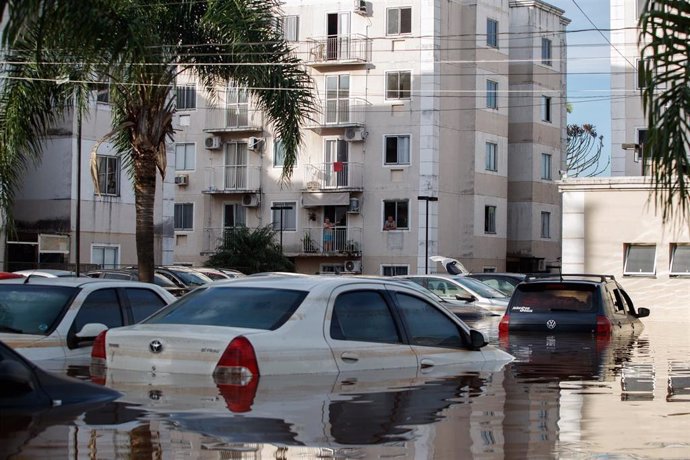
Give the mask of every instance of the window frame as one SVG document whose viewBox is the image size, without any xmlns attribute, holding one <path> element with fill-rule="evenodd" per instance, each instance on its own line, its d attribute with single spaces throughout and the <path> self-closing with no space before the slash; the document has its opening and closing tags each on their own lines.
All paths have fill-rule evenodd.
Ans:
<svg viewBox="0 0 690 460">
<path fill-rule="evenodd" d="M 540 237 L 543 239 L 551 239 L 551 212 L 547 211 L 541 211 L 541 228 Z"/>
<path fill-rule="evenodd" d="M 552 154 L 546 153 L 542 153 L 541 156 L 541 175 L 540 173 L 541 180 L 546 180 L 550 181 L 553 180 L 552 168 L 553 170 Z"/>
<path fill-rule="evenodd" d="M 381 264 L 379 272 L 380 272 L 381 276 L 405 276 L 410 274 L 409 271 L 410 268 L 408 264 Z M 387 269 L 391 269 L 393 273 L 391 274 L 386 274 Z"/>
<path fill-rule="evenodd" d="M 681 276 L 690 276 L 690 260 L 688 261 L 687 267 L 687 271 L 680 271 L 674 270 L 674 264 L 676 255 L 676 251 L 680 248 L 684 248 L 688 253 L 688 259 L 690 259 L 690 247 L 690 243 L 671 243 L 670 248 L 671 250 L 669 266 L 669 272 L 670 276 L 678 277 Z"/>
<path fill-rule="evenodd" d="M 284 15 L 279 18 L 280 33 L 284 40 L 288 42 L 299 42 L 299 15 Z"/>
<path fill-rule="evenodd" d="M 498 144 L 494 142 L 487 141 L 485 144 L 485 171 L 498 172 Z"/>
<path fill-rule="evenodd" d="M 548 66 L 552 66 L 552 54 L 553 44 L 551 39 L 542 36 L 541 41 L 541 64 Z"/>
<path fill-rule="evenodd" d="M 497 49 L 499 48 L 499 42 L 498 38 L 499 32 L 499 21 L 493 18 L 487 18 L 486 25 L 486 46 Z M 491 29 L 490 24 L 496 25 Z"/>
<path fill-rule="evenodd" d="M 409 230 L 410 226 L 409 222 L 410 218 L 410 199 L 384 199 L 382 202 L 383 217 L 382 222 L 382 231 L 387 232 L 403 230 Z M 393 216 L 396 223 L 396 228 L 391 230 L 383 230 L 388 214 Z M 386 204 L 395 204 L 395 208 L 394 212 L 388 212 Z M 405 209 L 400 209 L 400 205 L 405 204 Z M 404 216 L 400 215 L 404 212 Z"/>
<path fill-rule="evenodd" d="M 623 276 L 656 276 L 656 255 L 657 249 L 656 244 L 634 243 L 625 243 L 624 248 L 624 259 Z M 632 249 L 639 248 L 650 248 L 654 248 L 652 263 L 653 266 L 651 271 L 640 271 L 634 272 L 628 270 L 628 265 L 630 258 L 630 253 Z"/>
<path fill-rule="evenodd" d="M 496 234 L 496 217 L 497 205 L 485 205 L 484 220 L 484 234 Z"/>
<path fill-rule="evenodd" d="M 175 105 L 177 111 L 193 111 L 197 109 L 197 92 L 196 85 L 192 83 L 188 83 L 184 84 L 178 84 L 175 89 Z M 179 97 L 183 94 L 183 98 Z"/>
<path fill-rule="evenodd" d="M 552 96 L 541 95 L 541 122 L 552 123 Z"/>
<path fill-rule="evenodd" d="M 486 108 L 493 110 L 498 110 L 498 91 L 499 85 L 498 81 L 487 79 L 486 82 Z"/>
<path fill-rule="evenodd" d="M 390 101 L 400 101 L 411 100 L 412 80 L 412 70 L 393 70 L 385 72 L 385 100 Z M 407 89 L 403 88 L 401 90 L 401 76 L 407 75 L 409 83 L 409 87 Z M 390 81 L 389 81 L 392 76 L 396 76 L 396 89 L 391 89 L 389 85 Z"/>
<path fill-rule="evenodd" d="M 284 165 L 286 153 L 284 145 L 282 139 L 276 138 L 273 144 L 273 168 L 282 168 Z"/>
<path fill-rule="evenodd" d="M 411 148 L 411 136 L 408 134 L 392 134 L 390 135 L 384 135 L 384 141 L 383 164 L 386 166 L 410 166 Z M 391 140 L 395 139 L 395 153 L 396 161 L 388 161 L 388 146 L 389 139 Z M 401 139 L 407 139 L 406 151 L 401 152 Z M 400 159 L 406 155 L 408 160 L 406 161 Z M 402 146 L 404 148 L 404 142 Z"/>
<path fill-rule="evenodd" d="M 386 9 L 386 36 L 391 36 L 408 35 L 412 33 L 412 7 L 391 7 Z M 391 13 L 395 13 L 393 12 L 397 12 L 397 31 L 391 31 Z M 407 19 L 410 23 L 403 24 L 403 10 L 409 11 L 409 17 L 405 19 Z M 403 30 L 403 25 L 408 26 L 409 30 Z"/>
<path fill-rule="evenodd" d="M 174 213 L 173 217 L 174 231 L 179 232 L 190 232 L 194 230 L 194 215 L 195 207 L 193 202 L 175 202 L 174 205 Z M 178 208 L 181 208 L 183 212 L 189 205 L 191 208 L 191 221 L 190 226 L 184 226 L 187 223 L 183 221 L 186 219 L 184 214 L 180 216 L 183 226 L 180 227 L 177 226 L 178 217 L 177 216 Z"/>
<path fill-rule="evenodd" d="M 297 232 L 297 201 L 276 201 L 271 203 L 271 207 L 280 206 L 290 206 L 290 210 L 286 209 L 282 210 L 282 218 L 288 225 L 283 224 L 281 229 L 281 210 L 275 210 L 271 209 L 271 225 L 274 231 L 281 232 Z"/>
<path fill-rule="evenodd" d="M 119 156 L 109 155 L 96 155 L 98 175 L 99 182 L 98 189 L 95 194 L 103 196 L 108 196 L 117 197 L 121 196 L 121 160 Z M 115 180 L 114 186 L 115 192 L 108 192 L 109 184 L 108 177 L 112 174 Z M 106 169 L 103 173 L 101 169 L 101 161 L 105 162 Z M 114 162 L 114 172 L 110 171 L 112 165 L 110 165 L 111 161 Z"/>
<path fill-rule="evenodd" d="M 175 144 L 175 149 L 174 153 L 175 155 L 175 171 L 194 171 L 196 167 L 196 144 L 192 142 L 181 142 Z M 183 156 L 183 163 L 184 163 L 182 168 L 178 168 L 178 147 L 184 147 Z M 191 167 L 188 164 L 188 160 L 191 152 Z M 189 149 L 191 145 L 191 151 L 190 153 Z"/>
<path fill-rule="evenodd" d="M 121 264 L 121 247 L 119 244 L 105 243 L 92 243 L 90 249 L 90 259 L 91 263 L 99 265 L 103 269 L 118 269 Z M 105 251 L 111 249 L 112 249 L 115 255 L 114 260 L 112 267 L 106 265 Z M 103 252 L 102 263 L 99 264 L 94 256 L 94 250 L 99 250 Z"/>
</svg>

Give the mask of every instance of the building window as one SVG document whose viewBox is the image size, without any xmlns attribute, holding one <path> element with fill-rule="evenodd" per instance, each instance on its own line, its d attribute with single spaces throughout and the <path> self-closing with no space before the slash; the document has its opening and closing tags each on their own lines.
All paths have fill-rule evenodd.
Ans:
<svg viewBox="0 0 690 460">
<path fill-rule="evenodd" d="M 340 263 L 342 264 L 321 264 L 320 267 L 320 274 L 338 274 L 345 271 L 345 269 L 344 264 Z"/>
<path fill-rule="evenodd" d="M 383 229 L 390 230 L 409 229 L 409 224 L 408 222 L 409 200 L 384 200 L 384 218 Z"/>
<path fill-rule="evenodd" d="M 296 202 L 274 202 L 271 207 L 272 209 L 272 222 L 273 230 L 278 231 L 289 231 L 296 231 Z M 282 228 L 281 225 L 281 215 L 282 217 Z M 284 208 L 282 209 L 274 209 L 272 208 Z"/>
<path fill-rule="evenodd" d="M 411 8 L 407 7 L 408 8 L 391 8 L 387 9 L 387 35 L 394 35 L 407 34 L 411 33 Z"/>
<path fill-rule="evenodd" d="M 488 171 L 497 171 L 497 144 L 489 142 L 486 143 L 485 160 L 485 169 Z"/>
<path fill-rule="evenodd" d="M 385 158 L 384 163 L 387 165 L 409 165 L 410 161 L 410 136 L 385 136 Z"/>
<path fill-rule="evenodd" d="M 115 269 L 119 268 L 119 246 L 107 245 L 100 245 L 96 244 L 91 247 L 91 263 L 97 265 L 103 269 Z"/>
<path fill-rule="evenodd" d="M 193 230 L 193 215 L 194 207 L 193 203 L 175 203 L 174 208 L 174 230 L 181 231 L 189 231 Z"/>
<path fill-rule="evenodd" d="M 625 248 L 626 252 L 625 254 L 624 275 L 651 275 L 655 274 L 655 263 L 656 245 L 630 244 L 626 244 Z"/>
<path fill-rule="evenodd" d="M 409 270 L 408 266 L 392 265 L 381 265 L 381 274 L 384 276 L 401 276 L 409 274 Z"/>
<path fill-rule="evenodd" d="M 552 64 L 552 41 L 547 38 L 542 38 L 541 45 L 541 52 L 542 64 L 549 66 L 553 65 Z"/>
<path fill-rule="evenodd" d="M 541 96 L 541 117 L 542 121 L 547 122 L 551 122 L 551 97 L 545 96 Z"/>
<path fill-rule="evenodd" d="M 411 99 L 411 71 L 394 71 L 392 72 L 386 72 L 386 99 L 392 100 L 397 99 Z"/>
<path fill-rule="evenodd" d="M 97 155 L 98 181 L 99 195 L 120 196 L 120 157 Z"/>
<path fill-rule="evenodd" d="M 671 247 L 672 252 L 671 257 L 671 266 L 670 273 L 673 275 L 690 275 L 690 245 L 686 244 L 672 244 Z"/>
<path fill-rule="evenodd" d="M 281 139 L 277 139 L 274 141 L 273 158 L 273 167 L 283 167 L 285 160 L 285 156 L 286 154 L 284 145 Z"/>
<path fill-rule="evenodd" d="M 196 109 L 196 87 L 193 85 L 182 85 L 176 87 L 176 110 L 191 110 Z"/>
<path fill-rule="evenodd" d="M 496 206 L 485 206 L 485 213 L 484 232 L 488 234 L 496 234 Z"/>
<path fill-rule="evenodd" d="M 287 15 L 279 19 L 280 23 L 280 32 L 285 40 L 289 42 L 294 42 L 299 40 L 298 30 L 299 20 L 299 16 L 295 15 Z"/>
<path fill-rule="evenodd" d="M 498 48 L 498 21 L 493 19 L 487 19 L 487 46 L 495 48 Z"/>
<path fill-rule="evenodd" d="M 497 99 L 498 87 L 498 82 L 490 80 L 487 80 L 486 85 L 486 107 L 492 109 L 498 109 Z"/>
<path fill-rule="evenodd" d="M 175 145 L 175 171 L 185 171 L 194 170 L 195 166 L 195 144 L 191 143 L 179 143 Z"/>
<path fill-rule="evenodd" d="M 224 204 L 224 229 L 227 229 L 246 226 L 246 207 L 242 206 L 238 204 Z"/>
<path fill-rule="evenodd" d="M 541 156 L 541 180 L 552 180 L 552 154 L 542 153 Z"/>
<path fill-rule="evenodd" d="M 541 212 L 541 238 L 547 238 L 545 239 L 551 238 L 550 229 L 550 223 L 551 213 L 549 212 Z"/>
</svg>

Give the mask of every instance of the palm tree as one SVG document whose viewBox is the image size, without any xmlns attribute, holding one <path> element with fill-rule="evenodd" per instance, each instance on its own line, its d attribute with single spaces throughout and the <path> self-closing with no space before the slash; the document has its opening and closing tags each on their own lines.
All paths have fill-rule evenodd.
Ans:
<svg viewBox="0 0 690 460">
<path fill-rule="evenodd" d="M 216 97 L 216 88 L 230 81 L 251 91 L 282 141 L 286 153 L 282 179 L 289 181 L 295 164 L 297 147 L 302 141 L 301 126 L 314 109 L 310 78 L 290 49 L 276 26 L 279 4 L 277 0 L 93 0 L 86 2 L 67 0 L 0 0 L 0 7 L 8 19 L 2 37 L 7 50 L 5 71 L 8 76 L 0 88 L 0 189 L 0 205 L 7 211 L 10 225 L 12 203 L 23 172 L 43 155 L 41 140 L 53 126 L 74 109 L 80 112 L 88 109 L 88 95 L 96 83 L 110 84 L 113 128 L 110 134 L 134 185 L 136 214 L 136 240 L 140 279 L 153 279 L 153 212 L 157 169 L 164 178 L 166 163 L 165 143 L 175 137 L 172 121 L 175 110 L 175 80 L 181 72 L 193 73 L 212 98 Z"/>
<path fill-rule="evenodd" d="M 643 92 L 643 106 L 647 117 L 648 135 L 643 148 L 643 160 L 650 163 L 657 204 L 663 208 L 663 217 L 666 221 L 676 215 L 682 217 L 687 215 L 690 203 L 690 160 L 688 156 L 690 149 L 690 40 L 688 36 L 690 29 L 690 3 L 686 0 L 647 0 L 639 21 L 642 70 L 639 76 Z"/>
</svg>

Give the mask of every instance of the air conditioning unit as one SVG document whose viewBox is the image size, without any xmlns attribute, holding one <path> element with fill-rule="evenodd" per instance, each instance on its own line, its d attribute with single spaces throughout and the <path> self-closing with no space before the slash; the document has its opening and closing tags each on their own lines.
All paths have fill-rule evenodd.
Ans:
<svg viewBox="0 0 690 460">
<path fill-rule="evenodd" d="M 368 13 L 368 6 L 366 0 L 354 0 L 354 9 L 355 13 L 362 15 L 367 15 Z"/>
<path fill-rule="evenodd" d="M 346 272 L 357 273 L 361 273 L 362 269 L 362 264 L 360 260 L 347 260 L 344 264 L 344 268 Z"/>
<path fill-rule="evenodd" d="M 351 197 L 349 203 L 348 213 L 359 213 L 360 211 L 360 202 L 359 198 L 355 197 Z"/>
<path fill-rule="evenodd" d="M 546 270 L 546 266 L 545 259 L 538 259 L 538 265 L 537 270 L 540 272 L 545 272 Z"/>
<path fill-rule="evenodd" d="M 210 136 L 205 139 L 205 148 L 211 150 L 216 150 L 221 148 L 222 144 L 220 136 Z"/>
<path fill-rule="evenodd" d="M 345 131 L 344 136 L 345 140 L 349 142 L 360 142 L 365 140 L 368 136 L 368 132 L 361 129 L 353 128 L 349 128 Z"/>
<path fill-rule="evenodd" d="M 176 175 L 174 180 L 176 185 L 184 186 L 188 185 L 189 181 L 189 176 L 186 174 L 182 174 L 180 175 Z"/>
<path fill-rule="evenodd" d="M 258 195 L 249 193 L 250 194 L 244 194 L 242 198 L 242 206 L 249 207 L 255 207 L 259 206 L 260 201 Z"/>
<path fill-rule="evenodd" d="M 255 151 L 260 150 L 263 144 L 264 140 L 263 138 L 254 137 L 250 137 L 247 144 L 247 149 L 251 151 Z"/>
</svg>

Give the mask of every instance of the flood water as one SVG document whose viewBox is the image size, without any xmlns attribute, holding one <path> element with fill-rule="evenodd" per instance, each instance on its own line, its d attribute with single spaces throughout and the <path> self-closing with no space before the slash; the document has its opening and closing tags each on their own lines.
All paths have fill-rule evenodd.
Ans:
<svg viewBox="0 0 690 460">
<path fill-rule="evenodd" d="M 555 336 L 513 337 L 500 341 L 496 336 L 497 318 L 474 325 L 490 335 L 492 342 L 512 353 L 517 360 L 502 368 L 480 366 L 430 371 L 406 370 L 339 375 L 263 378 L 245 387 L 215 385 L 209 378 L 153 376 L 142 381 L 140 375 L 109 374 L 104 382 L 125 394 L 121 399 L 98 408 L 47 412 L 31 418 L 3 419 L 0 437 L 3 455 L 15 458 L 205 458 L 263 459 L 356 458 L 464 459 L 523 458 L 609 458 L 690 458 L 690 323 L 676 320 L 645 318 L 645 330 L 637 336 L 604 339 Z M 70 368 L 68 373 L 88 379 L 87 368 Z"/>
</svg>

